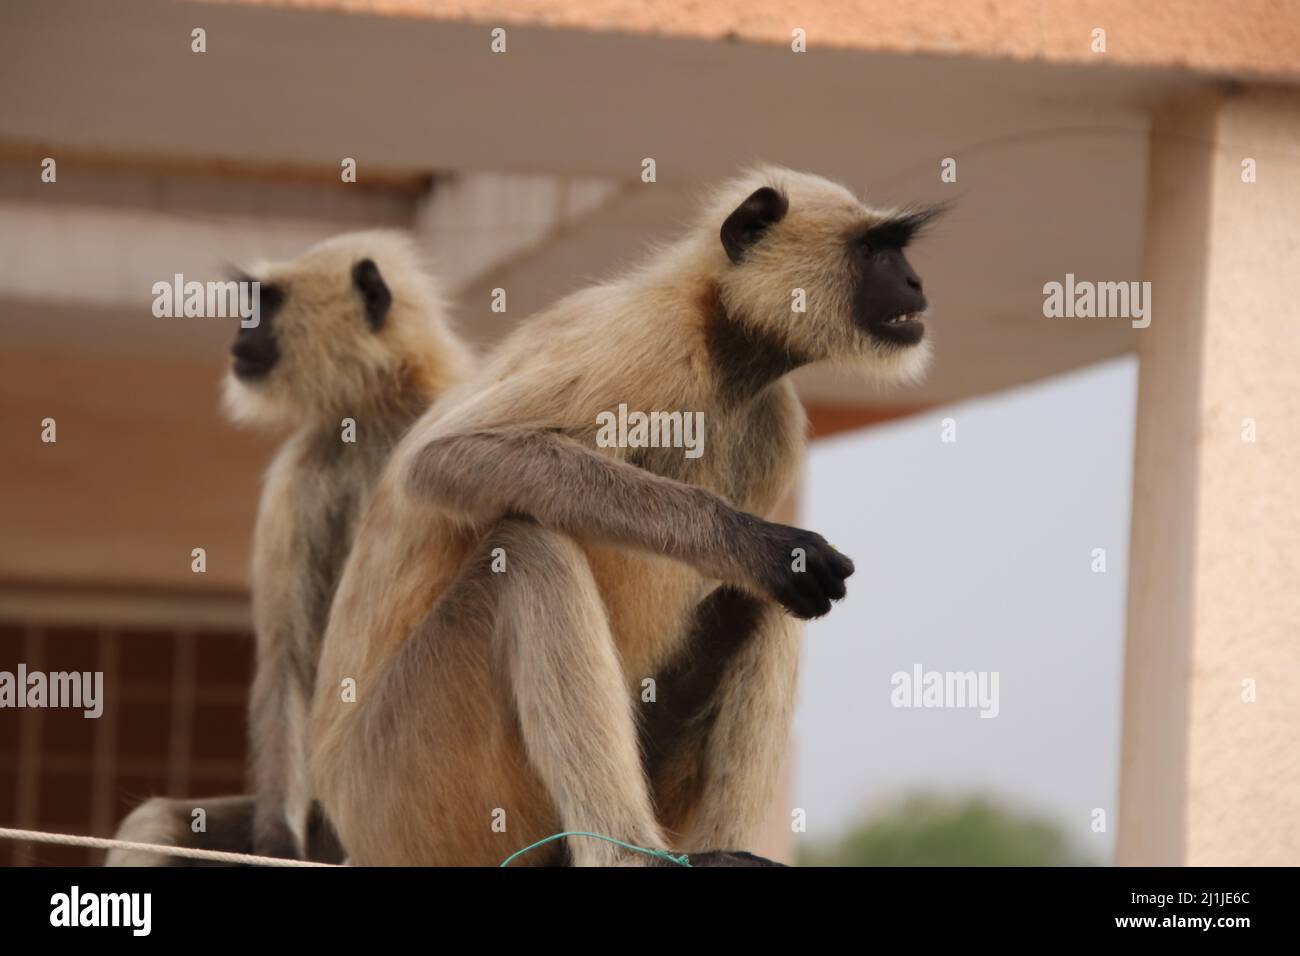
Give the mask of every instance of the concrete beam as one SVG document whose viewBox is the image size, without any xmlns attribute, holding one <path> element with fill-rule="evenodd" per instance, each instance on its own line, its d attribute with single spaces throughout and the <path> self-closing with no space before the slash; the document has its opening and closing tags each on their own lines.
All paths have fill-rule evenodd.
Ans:
<svg viewBox="0 0 1300 956">
<path fill-rule="evenodd" d="M 1287 4 L 1263 0 L 1240 0 L 1229 7 L 1216 0 L 1190 0 L 1161 4 L 1134 4 L 1125 0 L 1005 0 L 996 4 L 955 4 L 950 0 L 914 0 L 908 4 L 838 0 L 793 9 L 783 0 L 712 0 L 706 5 L 686 0 L 631 5 L 621 0 L 512 0 L 480 5 L 458 0 L 213 0 L 252 6 L 289 6 L 490 25 L 540 26 L 789 46 L 793 27 L 804 29 L 809 46 L 900 53 L 997 58 L 1056 63 L 1100 63 L 1091 46 L 1091 31 L 1098 26 L 1108 30 L 1109 62 L 1149 66 L 1171 65 L 1221 75 L 1300 77 L 1294 52 L 1300 45 L 1300 23 Z"/>
</svg>

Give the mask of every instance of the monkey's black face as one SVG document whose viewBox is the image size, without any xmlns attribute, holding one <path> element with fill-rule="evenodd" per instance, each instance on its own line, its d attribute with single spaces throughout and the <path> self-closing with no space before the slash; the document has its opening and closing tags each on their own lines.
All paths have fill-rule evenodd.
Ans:
<svg viewBox="0 0 1300 956">
<path fill-rule="evenodd" d="M 258 325 L 250 327 L 241 327 L 231 348 L 233 373 L 240 381 L 253 382 L 266 378 L 279 361 L 280 353 L 274 330 L 274 318 L 285 298 L 284 291 L 275 285 L 259 285 L 258 306 Z"/>
<path fill-rule="evenodd" d="M 853 298 L 852 315 L 855 325 L 879 342 L 904 347 L 918 344 L 925 335 L 925 326 L 921 316 L 928 307 L 921 281 L 907 260 L 901 248 L 865 238 L 855 241 L 852 251 L 857 261 L 858 274 Z"/>
<path fill-rule="evenodd" d="M 936 207 L 900 213 L 857 232 L 849 238 L 849 251 L 856 273 L 852 313 L 854 324 L 877 341 L 899 347 L 915 346 L 924 338 L 925 327 L 922 317 L 928 306 L 919 277 L 904 255 L 905 247 L 943 210 Z"/>
</svg>

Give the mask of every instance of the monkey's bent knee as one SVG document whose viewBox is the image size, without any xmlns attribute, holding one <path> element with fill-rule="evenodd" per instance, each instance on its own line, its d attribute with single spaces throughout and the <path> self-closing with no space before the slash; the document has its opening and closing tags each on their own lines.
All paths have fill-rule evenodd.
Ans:
<svg viewBox="0 0 1300 956">
<path fill-rule="evenodd" d="M 490 550 L 501 549 L 506 560 L 504 576 L 508 579 L 513 571 L 560 573 L 578 568 L 586 569 L 586 555 L 580 546 L 567 534 L 547 528 L 527 516 L 512 516 L 501 520 L 487 537 L 487 546 Z"/>
<path fill-rule="evenodd" d="M 148 799 L 129 814 L 120 825 L 113 838 L 130 842 L 244 853 L 253 853 L 252 824 L 255 805 L 251 795 L 186 799 L 156 797 Z M 160 852 L 115 849 L 109 852 L 105 861 L 105 866 L 202 866 L 211 864 Z"/>
<path fill-rule="evenodd" d="M 174 800 L 154 796 L 132 810 L 122 822 L 114 835 L 114 839 L 132 842 L 175 846 L 184 832 L 184 822 L 181 818 L 180 809 Z M 134 850 L 114 849 L 108 852 L 104 865 L 112 867 L 147 866 L 166 866 L 171 864 L 173 858 L 165 854 Z"/>
</svg>

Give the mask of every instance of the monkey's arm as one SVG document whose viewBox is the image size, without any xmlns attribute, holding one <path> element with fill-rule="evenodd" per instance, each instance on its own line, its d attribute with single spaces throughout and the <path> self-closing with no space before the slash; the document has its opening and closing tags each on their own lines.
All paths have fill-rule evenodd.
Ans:
<svg viewBox="0 0 1300 956">
<path fill-rule="evenodd" d="M 499 426 L 455 433 L 433 439 L 417 450 L 407 464 L 406 487 L 419 496 L 485 522 L 509 513 L 527 514 L 545 526 L 577 537 L 592 538 L 661 554 L 689 564 L 708 577 L 740 585 L 776 600 L 798 617 L 815 617 L 830 611 L 831 601 L 845 596 L 843 580 L 853 572 L 853 563 L 813 532 L 769 522 L 735 508 L 713 492 L 659 476 L 587 448 L 558 431 L 521 426 Z"/>
<path fill-rule="evenodd" d="M 250 768 L 255 804 L 252 825 L 252 849 L 256 854 L 289 858 L 300 858 L 303 849 L 296 838 L 286 813 L 293 759 L 291 735 L 295 727 L 290 717 L 289 663 L 281 647 L 288 638 L 278 635 L 259 649 L 258 662 L 249 702 Z"/>
<path fill-rule="evenodd" d="M 267 476 L 255 529 L 253 559 L 253 614 L 257 645 L 256 668 L 249 699 L 249 770 L 256 807 L 252 837 L 257 854 L 299 858 L 304 850 L 307 799 L 305 742 L 303 738 L 315 658 L 312 649 L 322 616 L 318 582 L 326 573 L 317 556 L 319 549 L 297 503 L 298 475 L 301 469 L 296 443 L 291 443 L 279 454 Z"/>
</svg>

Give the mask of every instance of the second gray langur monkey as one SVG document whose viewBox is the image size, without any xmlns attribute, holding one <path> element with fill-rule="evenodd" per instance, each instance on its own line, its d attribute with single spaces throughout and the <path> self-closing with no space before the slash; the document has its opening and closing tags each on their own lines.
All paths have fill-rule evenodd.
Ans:
<svg viewBox="0 0 1300 956">
<path fill-rule="evenodd" d="M 136 810 L 122 826 L 121 838 L 338 862 L 344 854 L 313 798 L 307 764 L 307 715 L 330 604 L 356 528 L 383 467 L 402 434 L 437 397 L 467 377 L 472 363 L 469 351 L 449 326 L 440 290 L 421 267 L 410 241 L 397 232 L 373 231 L 345 235 L 323 242 L 287 263 L 255 265 L 248 277 L 260 283 L 259 324 L 241 329 L 231 350 L 232 364 L 224 384 L 227 409 L 236 421 L 294 428 L 266 474 L 255 530 L 251 582 L 258 662 L 249 707 L 252 796 L 201 800 L 151 800 Z M 208 810 L 207 834 L 192 834 L 190 815 L 196 805 Z M 149 853 L 150 860 L 113 858 L 110 863 L 166 862 Z"/>
<path fill-rule="evenodd" d="M 751 848 L 773 801 L 793 707 L 800 619 L 824 615 L 843 594 L 853 564 L 815 533 L 766 520 L 797 475 L 807 423 L 787 373 L 825 359 L 852 362 L 891 382 L 918 377 L 927 362 L 926 297 L 903 251 L 932 213 L 876 211 L 825 178 L 764 167 L 722 187 L 690 233 L 623 278 L 579 291 L 529 320 L 498 348 L 466 389 L 439 402 L 403 439 L 385 471 L 343 573 L 325 639 L 311 721 L 315 789 L 355 864 L 487 865 L 558 831 L 594 831 L 635 845 L 690 851 L 700 862 L 747 863 L 754 857 L 718 852 Z M 601 841 L 574 838 L 530 853 L 522 863 L 640 864 L 661 862 Z M 598 441 L 603 416 L 621 407 L 656 414 L 657 441 Z M 707 439 L 699 456 L 673 446 L 672 417 L 702 413 Z M 638 703 L 645 678 L 657 680 L 657 702 Z M 341 699 L 340 685 L 355 680 L 356 702 Z"/>
<path fill-rule="evenodd" d="M 252 571 L 253 609 L 259 659 L 250 701 L 251 764 L 257 808 L 253 830 L 254 852 L 267 855 L 319 855 L 311 844 L 317 833 L 307 761 L 307 717 L 331 601 L 357 526 L 382 469 L 401 436 L 435 398 L 467 377 L 470 353 L 449 327 L 439 289 L 420 267 L 410 242 L 396 233 L 374 232 L 341 236 L 318 245 L 290 263 L 254 269 L 262 285 L 262 322 L 254 329 L 242 329 L 232 349 L 233 363 L 226 381 L 227 403 L 237 421 L 299 424 L 273 462 L 266 477 L 256 525 Z M 355 441 L 343 442 L 344 418 L 355 422 Z"/>
</svg>

